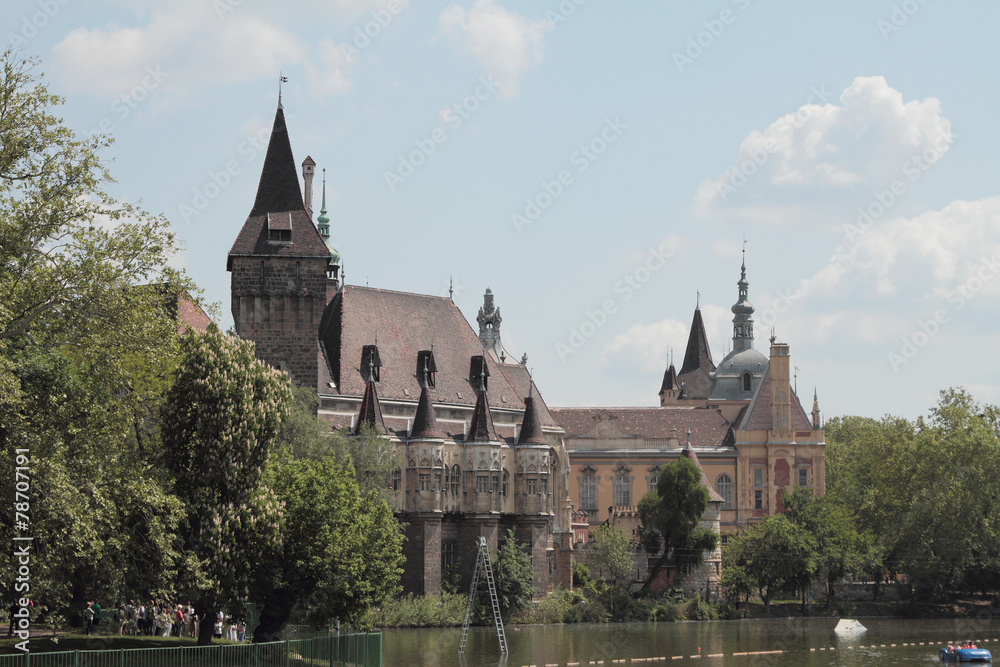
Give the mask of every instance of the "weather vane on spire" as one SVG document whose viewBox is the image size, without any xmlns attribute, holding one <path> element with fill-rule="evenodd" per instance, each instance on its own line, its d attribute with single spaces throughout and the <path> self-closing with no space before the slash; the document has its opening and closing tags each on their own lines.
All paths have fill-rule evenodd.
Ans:
<svg viewBox="0 0 1000 667">
<path fill-rule="evenodd" d="M 282 83 L 287 82 L 289 77 L 283 75 L 279 70 L 279 95 L 278 104 L 279 108 L 282 108 Z"/>
</svg>

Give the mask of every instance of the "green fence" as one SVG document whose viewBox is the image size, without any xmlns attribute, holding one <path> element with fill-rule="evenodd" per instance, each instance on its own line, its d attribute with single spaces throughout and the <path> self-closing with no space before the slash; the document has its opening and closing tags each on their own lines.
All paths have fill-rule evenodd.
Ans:
<svg viewBox="0 0 1000 667">
<path fill-rule="evenodd" d="M 0 656 L 0 667 L 382 667 L 381 633 L 357 633 L 268 643 L 207 646 L 34 653 Z"/>
</svg>

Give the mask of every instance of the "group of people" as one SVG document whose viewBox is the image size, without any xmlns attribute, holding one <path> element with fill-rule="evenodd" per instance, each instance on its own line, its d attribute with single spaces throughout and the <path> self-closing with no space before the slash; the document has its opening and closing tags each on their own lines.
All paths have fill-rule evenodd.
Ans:
<svg viewBox="0 0 1000 667">
<path fill-rule="evenodd" d="M 126 604 L 118 606 L 114 611 L 114 619 L 118 636 L 132 635 L 185 637 L 198 638 L 200 619 L 191 604 L 184 605 L 151 601 L 147 604 L 137 603 L 130 599 Z M 213 634 L 216 639 L 224 638 L 233 641 L 246 641 L 246 625 L 244 621 L 236 622 L 219 611 L 214 623 Z M 95 600 L 88 602 L 84 613 L 86 622 L 86 635 L 94 634 L 103 617 L 100 604 Z"/>
<path fill-rule="evenodd" d="M 949 644 L 946 649 L 948 653 L 953 653 L 958 650 L 967 649 L 976 649 L 978 648 L 975 642 L 969 641 L 968 642 L 957 644 Z"/>
</svg>

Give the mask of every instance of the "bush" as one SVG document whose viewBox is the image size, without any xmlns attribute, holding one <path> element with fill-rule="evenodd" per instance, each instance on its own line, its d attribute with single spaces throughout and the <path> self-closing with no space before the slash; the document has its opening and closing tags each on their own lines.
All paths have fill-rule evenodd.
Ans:
<svg viewBox="0 0 1000 667">
<path fill-rule="evenodd" d="M 372 612 L 370 622 L 372 626 L 382 628 L 418 627 L 436 627 L 459 626 L 463 623 L 468 597 L 462 594 L 444 593 L 440 596 L 416 596 L 410 595 L 389 601 L 380 609 Z"/>
<path fill-rule="evenodd" d="M 539 623 L 543 624 L 558 623 L 578 623 L 583 619 L 587 603 L 583 595 L 579 592 L 557 589 L 532 607 L 523 611 L 515 617 L 515 623 Z"/>
<path fill-rule="evenodd" d="M 589 569 L 585 563 L 572 559 L 572 568 L 573 586 L 576 587 L 583 588 L 587 587 L 591 580 L 591 574 Z"/>
<path fill-rule="evenodd" d="M 688 605 L 686 616 L 687 620 L 713 620 L 717 617 L 714 608 L 708 603 L 702 599 L 699 593 L 695 593 Z"/>
</svg>

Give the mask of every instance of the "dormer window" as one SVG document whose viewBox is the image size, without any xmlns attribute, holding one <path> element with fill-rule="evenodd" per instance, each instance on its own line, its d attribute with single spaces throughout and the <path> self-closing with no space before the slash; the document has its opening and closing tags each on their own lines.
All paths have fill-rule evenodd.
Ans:
<svg viewBox="0 0 1000 667">
<path fill-rule="evenodd" d="M 381 362 L 377 345 L 363 345 L 360 370 L 366 382 L 370 378 L 377 382 L 380 382 L 380 372 Z"/>
<path fill-rule="evenodd" d="M 752 378 L 750 373 L 744 373 L 743 378 L 743 391 L 747 392 L 751 391 L 752 387 Z"/>
<path fill-rule="evenodd" d="M 426 386 L 433 389 L 436 385 L 436 366 L 432 350 L 422 350 L 418 352 L 416 375 L 421 384 L 426 381 Z"/>
<path fill-rule="evenodd" d="M 489 369 L 485 357 L 481 355 L 471 357 L 469 382 L 477 391 L 480 390 L 486 391 L 488 387 Z"/>
<path fill-rule="evenodd" d="M 292 240 L 291 236 L 292 232 L 292 225 L 291 212 L 285 213 L 267 213 L 268 243 L 275 244 L 290 244 Z"/>
</svg>

